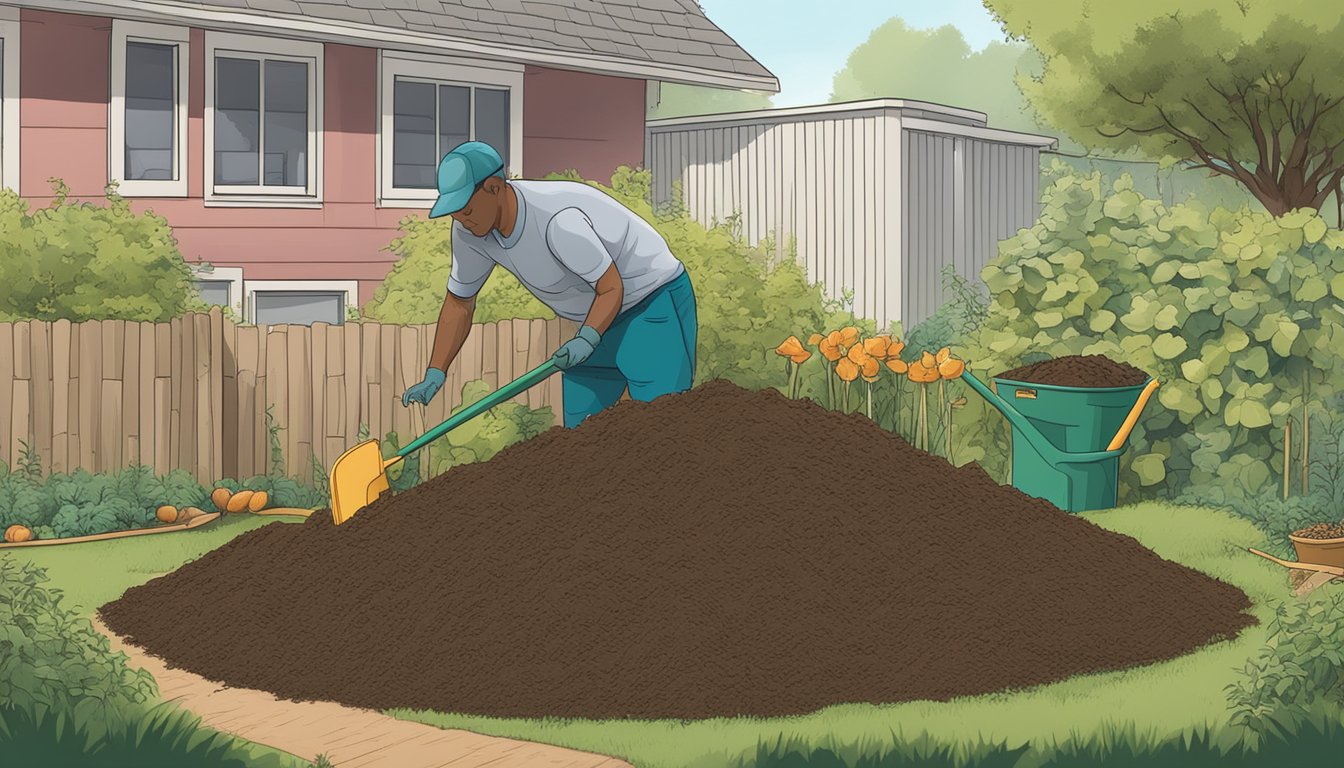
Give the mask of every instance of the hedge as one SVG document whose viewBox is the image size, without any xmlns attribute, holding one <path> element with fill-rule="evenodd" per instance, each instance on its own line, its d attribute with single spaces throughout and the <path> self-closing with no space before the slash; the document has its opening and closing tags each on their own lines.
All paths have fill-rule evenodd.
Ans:
<svg viewBox="0 0 1344 768">
<path fill-rule="evenodd" d="M 966 354 L 975 372 L 990 375 L 1040 358 L 1099 353 L 1143 369 L 1162 381 L 1157 397 L 1133 434 L 1129 459 L 1123 463 L 1122 489 L 1173 495 L 1191 486 L 1219 485 L 1254 496 L 1282 480 L 1284 423 L 1321 410 L 1333 393 L 1344 389 L 1344 233 L 1329 230 L 1316 211 L 1295 211 L 1276 219 L 1262 212 L 1207 210 L 1194 200 L 1169 208 L 1137 194 L 1124 176 L 1104 195 L 1098 173 L 1088 177 L 1063 175 L 1044 193 L 1042 214 L 1036 224 L 1000 244 L 1000 255 L 981 273 L 993 297 L 983 326 L 967 340 Z M 991 418 L 979 397 L 971 401 L 988 428 L 970 432 L 971 446 L 959 456 L 979 460 L 1003 477 L 1008 436 L 1001 419 Z"/>
</svg>

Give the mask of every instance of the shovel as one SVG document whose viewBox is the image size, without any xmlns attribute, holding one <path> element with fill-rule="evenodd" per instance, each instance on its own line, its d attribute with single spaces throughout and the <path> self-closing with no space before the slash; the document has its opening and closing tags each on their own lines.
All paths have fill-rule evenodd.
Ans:
<svg viewBox="0 0 1344 768">
<path fill-rule="evenodd" d="M 346 451 L 334 462 L 330 475 L 331 509 L 334 523 L 338 525 L 352 517 L 389 488 L 387 469 L 416 451 L 478 415 L 521 394 L 560 370 L 552 361 L 548 361 L 460 411 L 405 446 L 389 459 L 383 459 L 378 439 L 367 440 Z"/>
</svg>

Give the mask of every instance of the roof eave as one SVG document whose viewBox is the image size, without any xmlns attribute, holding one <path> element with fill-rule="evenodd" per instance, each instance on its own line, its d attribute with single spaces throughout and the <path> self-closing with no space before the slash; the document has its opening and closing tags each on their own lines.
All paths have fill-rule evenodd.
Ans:
<svg viewBox="0 0 1344 768">
<path fill-rule="evenodd" d="M 311 40 L 410 52 L 451 53 L 492 60 L 609 75 L 723 88 L 779 92 L 778 78 L 774 77 L 670 65 L 604 54 L 575 52 L 537 47 L 521 47 L 346 21 L 318 19 L 295 14 L 258 14 L 245 9 L 208 8 L 162 0 L 10 0 L 15 5 L 46 10 L 193 26 L 204 28 Z"/>
</svg>

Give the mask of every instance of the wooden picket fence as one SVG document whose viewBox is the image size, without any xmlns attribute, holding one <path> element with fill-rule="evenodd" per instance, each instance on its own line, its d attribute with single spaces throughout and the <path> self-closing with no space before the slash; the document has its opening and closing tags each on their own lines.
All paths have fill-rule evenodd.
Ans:
<svg viewBox="0 0 1344 768">
<path fill-rule="evenodd" d="M 126 321 L 0 323 L 0 459 L 13 468 L 23 453 L 22 440 L 37 453 L 45 472 L 109 471 L 140 463 L 160 473 L 183 467 L 203 483 L 272 472 L 271 427 L 277 427 L 285 475 L 310 478 L 317 460 L 324 467 L 357 441 L 362 427 L 371 435 L 416 435 L 442 420 L 460 403 L 463 383 L 480 378 L 495 388 L 544 361 L 575 328 L 564 320 L 510 320 L 476 325 L 449 373 L 444 388 L 429 407 L 402 407 L 400 394 L 423 377 L 433 340 L 434 327 L 354 323 L 335 325 L 240 326 L 225 320 L 218 309 L 157 324 Z M 516 399 L 532 407 L 550 406 L 558 418 L 561 409 L 560 379 L 558 375 Z"/>
</svg>

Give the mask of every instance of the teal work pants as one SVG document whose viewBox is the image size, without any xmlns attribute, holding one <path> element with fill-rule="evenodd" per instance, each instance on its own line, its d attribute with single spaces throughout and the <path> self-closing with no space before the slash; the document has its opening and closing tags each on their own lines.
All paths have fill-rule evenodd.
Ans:
<svg viewBox="0 0 1344 768">
<path fill-rule="evenodd" d="M 575 427 L 589 416 L 615 404 L 628 387 L 631 399 L 646 402 L 666 394 L 686 391 L 691 387 L 694 376 L 697 329 L 695 299 L 688 273 L 681 274 L 617 316 L 587 361 L 562 373 L 564 423 L 567 428 Z"/>
</svg>

